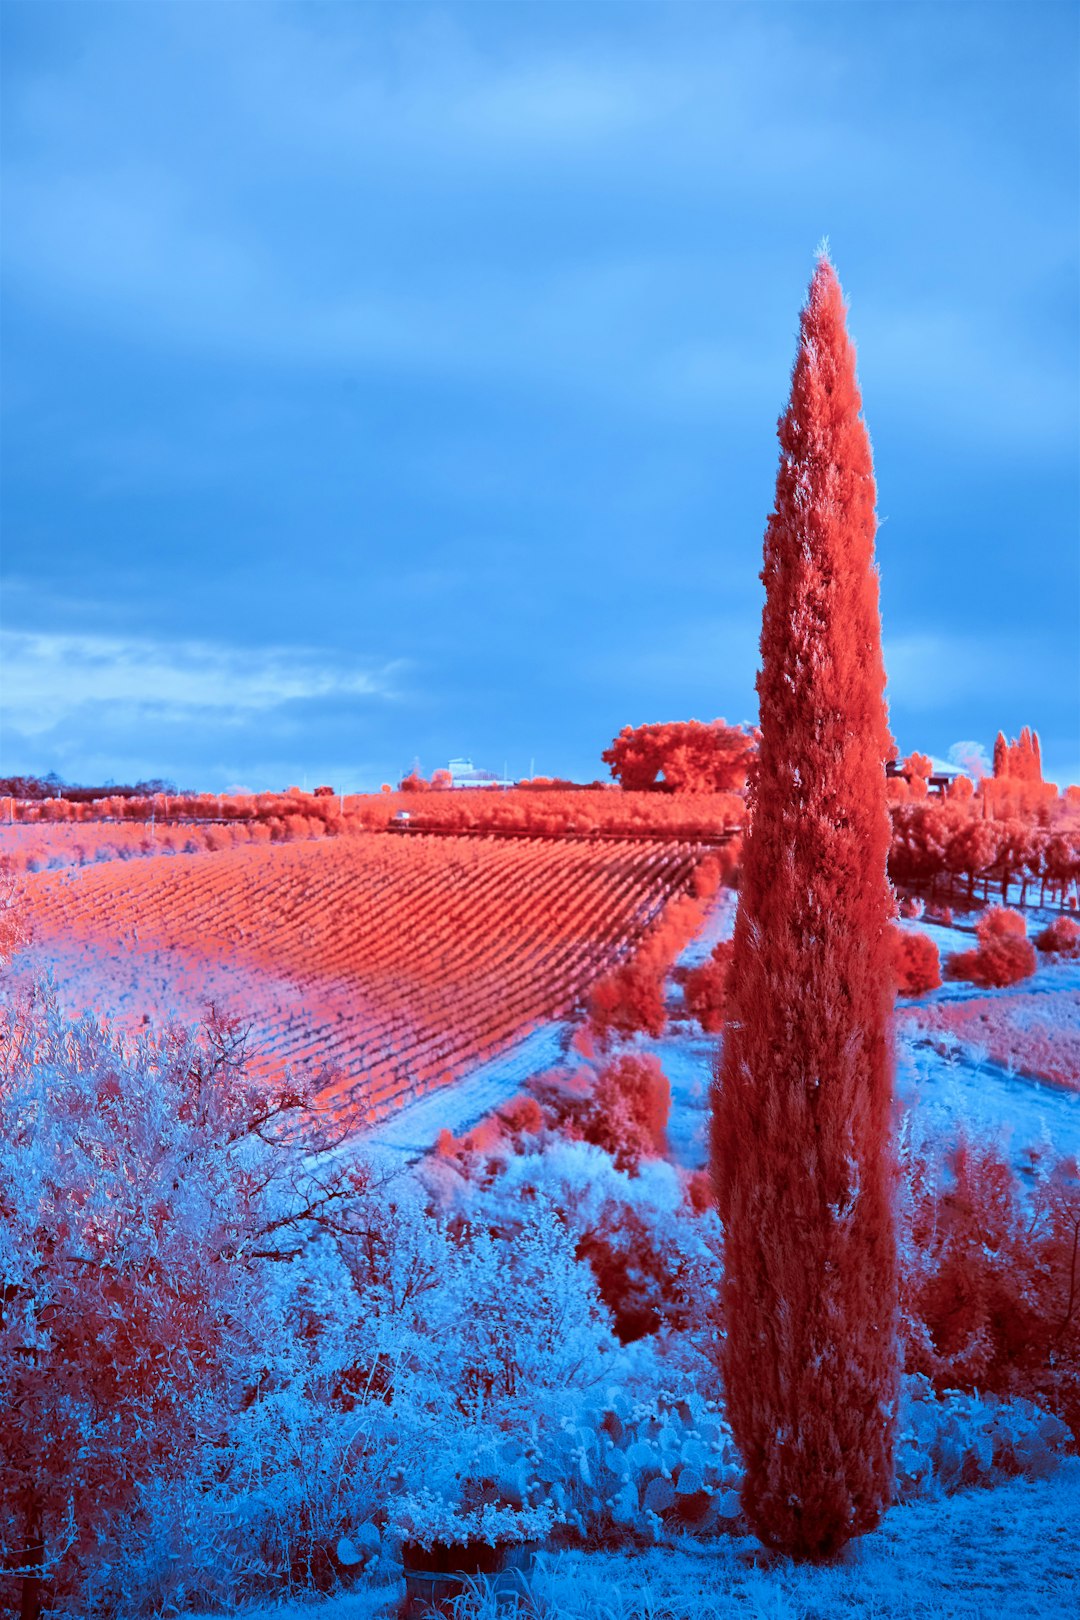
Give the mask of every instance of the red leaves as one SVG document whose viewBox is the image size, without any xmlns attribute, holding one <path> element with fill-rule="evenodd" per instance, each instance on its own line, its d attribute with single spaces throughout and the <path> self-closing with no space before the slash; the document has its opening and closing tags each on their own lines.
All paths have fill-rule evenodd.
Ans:
<svg viewBox="0 0 1080 1620">
<path fill-rule="evenodd" d="M 601 1069 L 591 1101 L 582 1121 L 582 1133 L 585 1139 L 611 1153 L 619 1170 L 635 1170 L 643 1158 L 662 1157 L 667 1151 L 666 1133 L 671 1103 L 670 1085 L 657 1058 L 647 1054 L 626 1054 L 616 1058 Z"/>
<path fill-rule="evenodd" d="M 999 732 L 995 741 L 993 774 L 996 779 L 1007 778 L 1014 781 L 1042 782 L 1040 741 L 1037 733 L 1025 725 L 1017 739 L 1007 742 L 1003 734 Z"/>
<path fill-rule="evenodd" d="M 892 1209 L 889 919 L 893 903 L 885 871 L 890 837 L 883 763 L 894 753 L 885 713 L 877 582 L 873 561 L 875 485 L 842 294 L 831 264 L 820 260 L 802 318 L 789 407 L 780 424 L 781 459 L 765 544 L 759 746 L 735 935 L 723 1068 L 714 1094 L 713 1169 L 725 1239 L 723 1372 L 728 1415 L 747 1468 L 742 1505 L 757 1535 L 770 1546 L 804 1558 L 823 1558 L 877 1523 L 891 1489 L 894 1408 L 899 1374 L 894 1334 L 896 1274 Z"/>
<path fill-rule="evenodd" d="M 914 1153 L 904 1163 L 902 1320 L 907 1370 L 931 1376 L 939 1389 L 961 1387 L 1032 1399 L 1062 1415 L 1080 1440 L 1080 1177 L 1075 1159 L 1042 1165 L 1035 1154 L 1036 1186 L 1025 1196 L 1009 1164 L 994 1145 L 961 1143 L 950 1156 L 946 1174 Z"/>
<path fill-rule="evenodd" d="M 640 1031 L 656 1036 L 662 1035 L 666 1021 L 663 982 L 659 972 L 649 961 L 633 962 L 619 967 L 597 981 L 588 999 L 588 1016 L 591 1030 L 603 1044 L 615 1036 L 628 1036 Z"/>
<path fill-rule="evenodd" d="M 992 908 L 981 917 L 977 925 L 978 950 L 953 954 L 946 963 L 945 976 L 952 980 L 964 979 L 984 988 L 1003 987 L 1019 982 L 1034 973 L 1038 965 L 1035 949 L 1027 938 L 1025 920 L 1017 912 L 1001 908 Z"/>
<path fill-rule="evenodd" d="M 701 865 L 707 869 L 700 886 L 694 883 L 695 895 L 679 895 L 667 903 L 660 918 L 646 934 L 632 959 L 604 976 L 594 986 L 588 1001 L 589 1028 L 603 1049 L 615 1037 L 641 1032 L 662 1036 L 666 1023 L 664 981 L 677 956 L 697 933 L 718 882 L 718 870 L 709 856 Z"/>
<path fill-rule="evenodd" d="M 894 926 L 891 932 L 892 967 L 897 991 L 900 995 L 911 997 L 922 995 L 938 987 L 942 983 L 938 948 L 930 936 L 916 931 L 901 929 Z"/>
<path fill-rule="evenodd" d="M 731 941 L 721 941 L 713 949 L 710 960 L 687 972 L 684 981 L 684 996 L 687 1009 L 706 1033 L 718 1033 L 722 1030 L 726 1013 L 733 946 Z"/>
<path fill-rule="evenodd" d="M 79 952 L 71 982 L 142 1012 L 195 1016 L 209 999 L 252 1018 L 259 1066 L 275 1073 L 286 1063 L 321 1081 L 325 1106 L 380 1118 L 411 1095 L 451 1082 L 537 1024 L 567 1015 L 641 934 L 645 921 L 688 877 L 693 855 L 680 843 L 356 836 L 227 851 L 178 863 L 170 857 L 85 869 L 72 882 L 60 873 L 33 878 L 29 909 L 42 953 Z M 614 999 L 634 1016 L 612 1013 L 613 1030 L 663 1026 L 662 979 L 669 957 L 696 928 L 703 902 L 681 898 L 650 932 L 648 951 Z"/>
<path fill-rule="evenodd" d="M 746 728 L 728 725 L 722 718 L 706 724 L 696 720 L 625 727 L 601 757 L 624 790 L 639 791 L 662 787 L 677 793 L 725 792 L 743 787 L 753 755 L 754 734 Z"/>
<path fill-rule="evenodd" d="M 1042 952 L 1073 956 L 1080 954 L 1080 924 L 1070 918 L 1062 916 L 1056 919 L 1036 936 L 1035 944 Z"/>
</svg>

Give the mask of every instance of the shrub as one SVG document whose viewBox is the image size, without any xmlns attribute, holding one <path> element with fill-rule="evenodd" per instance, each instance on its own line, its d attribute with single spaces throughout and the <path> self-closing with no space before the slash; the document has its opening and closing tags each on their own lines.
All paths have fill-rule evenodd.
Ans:
<svg viewBox="0 0 1080 1620">
<path fill-rule="evenodd" d="M 0 1544 L 9 1569 L 12 1549 L 39 1548 L 37 1562 L 29 1561 L 23 1613 L 36 1613 L 34 1586 L 47 1575 L 54 1603 L 74 1596 L 91 1581 L 101 1611 L 108 1611 L 117 1581 L 108 1568 L 147 1491 L 170 1488 L 206 1465 L 207 1448 L 222 1442 L 275 1339 L 266 1297 L 274 1265 L 294 1258 L 359 1187 L 349 1172 L 321 1173 L 318 1137 L 300 1092 L 269 1092 L 248 1079 L 243 1032 L 216 1016 L 197 1035 L 121 1041 L 88 1017 L 71 1025 L 46 993 L 32 1001 L 8 1011 L 0 1035 L 0 1272 L 4 1279 L 0 1332 Z M 281 1133 L 303 1111 L 307 1130 L 303 1146 Z M 212 1467 L 228 1463 L 220 1450 Z"/>
<path fill-rule="evenodd" d="M 1062 916 L 1057 918 L 1036 936 L 1035 943 L 1042 952 L 1072 956 L 1080 953 L 1080 924 L 1068 917 Z"/>
<path fill-rule="evenodd" d="M 662 971 L 650 962 L 633 961 L 614 970 L 597 981 L 588 999 L 589 1027 L 600 1042 L 607 1045 L 614 1036 L 628 1036 L 641 1031 L 657 1037 L 663 1033 L 666 1021 Z"/>
<path fill-rule="evenodd" d="M 1018 982 L 1034 973 L 1038 965 L 1035 950 L 1026 936 L 1026 924 L 1020 913 L 997 906 L 985 912 L 977 923 L 978 950 L 953 954 L 946 964 L 946 977 L 952 980 L 963 979 L 985 988 L 1005 987 Z"/>
<path fill-rule="evenodd" d="M 658 1059 L 648 1054 L 625 1054 L 610 1062 L 601 1069 L 583 1121 L 584 1138 L 610 1152 L 619 1169 L 635 1171 L 642 1159 L 663 1156 L 667 1150 L 666 1134 L 671 1104 L 670 1085 Z"/>
<path fill-rule="evenodd" d="M 946 1493 L 1010 1477 L 1043 1478 L 1051 1474 L 1070 1447 L 1070 1431 L 1060 1419 L 1023 1399 L 1006 1400 L 952 1389 L 938 1395 L 928 1377 L 917 1374 L 903 1379 L 896 1465 L 896 1501 L 905 1502 L 939 1491 Z"/>
<path fill-rule="evenodd" d="M 1020 913 L 1004 907 L 993 907 L 986 910 L 978 920 L 976 930 L 980 945 L 985 945 L 997 939 L 1010 937 L 1027 938 L 1026 922 Z"/>
<path fill-rule="evenodd" d="M 995 1144 L 962 1142 L 945 1158 L 907 1140 L 902 1150 L 901 1251 L 901 1314 L 907 1371 L 928 1375 L 938 1389 L 959 1388 L 1027 1398 L 1057 1413 L 1080 1439 L 1080 1177 L 1075 1159 L 1045 1162 L 1035 1153 L 1035 1187 L 1028 1195 Z"/>
<path fill-rule="evenodd" d="M 684 996 L 687 1009 L 706 1033 L 718 1033 L 722 1030 L 726 1013 L 727 993 L 733 947 L 730 941 L 721 941 L 714 947 L 709 960 L 699 966 L 688 970 L 684 980 Z"/>
<path fill-rule="evenodd" d="M 892 964 L 897 990 L 900 995 L 911 997 L 922 995 L 940 986 L 942 982 L 938 949 L 933 940 L 925 933 L 893 927 L 891 936 Z"/>
</svg>

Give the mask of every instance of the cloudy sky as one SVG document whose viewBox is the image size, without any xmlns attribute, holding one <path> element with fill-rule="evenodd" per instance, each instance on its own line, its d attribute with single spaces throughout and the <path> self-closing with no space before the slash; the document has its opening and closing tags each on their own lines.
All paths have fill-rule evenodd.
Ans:
<svg viewBox="0 0 1080 1620">
<path fill-rule="evenodd" d="M 162 775 L 207 788 L 323 780 L 351 790 L 465 753 L 487 767 L 591 776 L 620 725 L 670 718 L 753 718 L 761 550 L 799 311 L 818 241 L 826 234 L 847 293 L 879 483 L 879 558 L 893 728 L 904 751 L 1039 727 L 1050 775 L 1080 780 L 1076 7 L 1070 3 L 542 3 L 400 4 L 5 0 L 3 134 L 3 772 L 56 770 L 72 781 Z"/>
</svg>

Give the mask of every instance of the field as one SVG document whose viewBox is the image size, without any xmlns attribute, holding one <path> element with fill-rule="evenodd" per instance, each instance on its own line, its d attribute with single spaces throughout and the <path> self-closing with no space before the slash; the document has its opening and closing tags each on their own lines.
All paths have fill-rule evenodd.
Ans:
<svg viewBox="0 0 1080 1620">
<path fill-rule="evenodd" d="M 70 1009 L 94 1008 L 132 1026 L 198 1021 L 210 1004 L 250 1024 L 256 1070 L 275 1075 L 288 1066 L 319 1083 L 324 1102 L 368 1122 L 454 1079 L 546 1022 L 567 1017 L 599 975 L 630 950 L 669 898 L 686 887 L 705 851 L 684 842 L 523 840 L 362 833 L 197 854 L 147 855 L 135 862 L 109 861 L 79 870 L 31 875 L 25 882 L 34 938 L 13 967 L 15 978 L 50 969 Z"/>
</svg>

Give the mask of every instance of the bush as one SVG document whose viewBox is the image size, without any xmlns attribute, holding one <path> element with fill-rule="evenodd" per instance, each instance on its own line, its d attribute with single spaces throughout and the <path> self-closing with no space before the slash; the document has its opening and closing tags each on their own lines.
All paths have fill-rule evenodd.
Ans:
<svg viewBox="0 0 1080 1620">
<path fill-rule="evenodd" d="M 609 1154 L 586 1141 L 555 1141 L 541 1151 L 511 1157 L 490 1189 L 462 1188 L 463 1211 L 470 1219 L 505 1220 L 505 1212 L 519 1203 L 549 1202 L 574 1235 L 579 1256 L 589 1262 L 620 1339 L 626 1344 L 659 1333 L 680 1366 L 709 1381 L 719 1328 L 714 1306 L 719 1278 L 720 1226 L 714 1208 L 696 1215 L 689 1206 L 677 1171 L 666 1160 L 643 1160 L 634 1176 L 617 1168 Z"/>
<path fill-rule="evenodd" d="M 706 1033 L 719 1033 L 723 1028 L 726 1013 L 727 991 L 733 946 L 730 941 L 721 941 L 714 947 L 709 960 L 699 966 L 688 970 L 684 979 L 684 996 L 687 1009 Z"/>
<path fill-rule="evenodd" d="M 1080 926 L 1073 919 L 1063 916 L 1056 919 L 1036 936 L 1035 943 L 1042 952 L 1073 956 L 1080 954 Z"/>
<path fill-rule="evenodd" d="M 14 1565 L 13 1549 L 39 1546 L 53 1602 L 106 1612 L 126 1583 L 117 1564 L 127 1538 L 146 1529 L 140 1518 L 146 1499 L 181 1490 L 188 1476 L 220 1477 L 230 1471 L 230 1429 L 281 1347 L 271 1295 L 279 1264 L 295 1259 L 360 1190 L 351 1171 L 321 1172 L 319 1135 L 302 1094 L 258 1088 L 248 1077 L 243 1032 L 216 1016 L 198 1034 L 134 1041 L 117 1039 L 88 1016 L 72 1025 L 44 991 L 31 1000 L 7 1011 L 0 1034 L 0 1271 L 4 1280 L 0 1330 L 0 1564 Z M 297 1141 L 294 1121 L 303 1115 L 306 1140 Z"/>
<path fill-rule="evenodd" d="M 663 978 L 661 969 L 649 962 L 632 961 L 603 976 L 594 986 L 588 1001 L 588 1017 L 591 1030 L 603 1045 L 616 1036 L 627 1036 L 642 1032 L 657 1036 L 662 1035 L 666 1024 Z"/>
<path fill-rule="evenodd" d="M 999 907 L 986 911 L 977 923 L 978 950 L 953 954 L 946 964 L 946 977 L 952 980 L 964 979 L 984 988 L 1001 988 L 1017 983 L 1035 972 L 1038 964 L 1035 949 L 1026 936 L 1026 924 L 1020 913 Z"/>
<path fill-rule="evenodd" d="M 940 986 L 942 981 L 939 954 L 936 944 L 928 935 L 917 931 L 900 929 L 894 926 L 892 933 L 892 964 L 897 991 L 900 995 L 911 997 L 922 995 Z"/>
<path fill-rule="evenodd" d="M 997 939 L 1010 937 L 1027 938 L 1026 921 L 1020 913 L 1004 907 L 992 907 L 985 911 L 978 920 L 976 930 L 980 945 L 985 945 Z"/>
<path fill-rule="evenodd" d="M 1080 1175 L 1075 1158 L 1046 1162 L 1034 1153 L 1035 1185 L 1030 1193 L 1022 1188 L 1009 1163 L 994 1144 L 962 1142 L 947 1156 L 902 1142 L 903 1195 L 900 1209 L 901 1319 L 907 1371 L 927 1375 L 938 1389 L 960 1388 L 1031 1400 L 1061 1416 L 1080 1441 L 1080 1282 L 1077 1241 L 1080 1230 Z"/>
<path fill-rule="evenodd" d="M 1043 1478 L 1051 1474 L 1071 1447 L 1069 1429 L 1060 1419 L 1022 1399 L 1006 1400 L 951 1389 L 937 1395 L 929 1378 L 916 1374 L 903 1380 L 896 1464 L 896 1499 L 902 1503 L 939 1491 L 945 1493 L 1010 1477 Z"/>
<path fill-rule="evenodd" d="M 619 1169 L 635 1171 L 643 1158 L 662 1157 L 667 1153 L 667 1129 L 671 1104 L 670 1085 L 658 1059 L 648 1054 L 625 1054 L 608 1063 L 600 1072 L 582 1123 L 582 1133 L 586 1140 L 610 1152 Z"/>
</svg>

